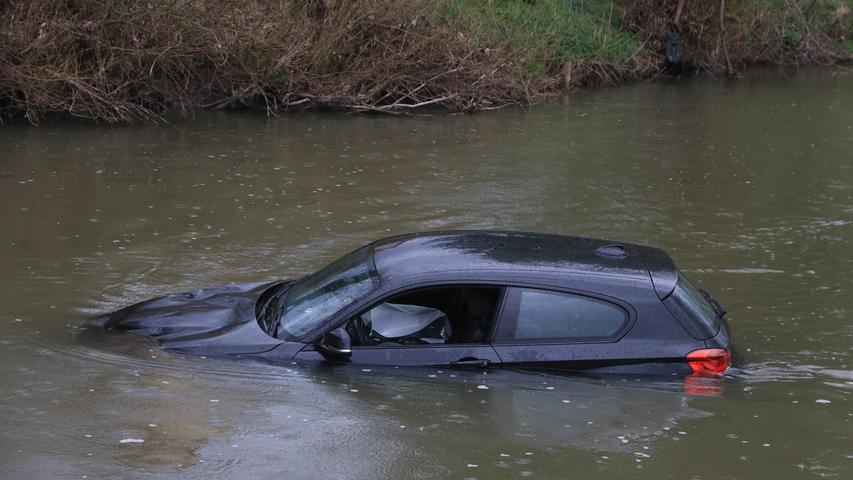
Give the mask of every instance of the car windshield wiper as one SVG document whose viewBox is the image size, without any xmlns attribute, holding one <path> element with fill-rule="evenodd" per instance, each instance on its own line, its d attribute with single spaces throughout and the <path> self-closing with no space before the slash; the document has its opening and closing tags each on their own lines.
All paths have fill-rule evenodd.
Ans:
<svg viewBox="0 0 853 480">
<path fill-rule="evenodd" d="M 709 303 L 716 313 L 718 318 L 722 318 L 727 312 L 722 306 L 710 293 L 703 289 L 698 289 L 706 301 Z"/>
</svg>

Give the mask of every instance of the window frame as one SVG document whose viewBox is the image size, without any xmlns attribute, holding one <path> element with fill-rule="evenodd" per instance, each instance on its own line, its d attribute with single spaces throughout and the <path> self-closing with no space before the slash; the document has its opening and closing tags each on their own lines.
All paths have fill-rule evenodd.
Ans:
<svg viewBox="0 0 853 480">
<path fill-rule="evenodd" d="M 357 309 L 353 314 L 347 315 L 340 325 L 344 326 L 352 319 L 363 314 L 381 304 L 397 296 L 421 290 L 449 288 L 493 288 L 499 290 L 491 327 L 482 343 L 448 343 L 404 345 L 388 345 L 352 346 L 351 349 L 406 349 L 415 348 L 419 349 L 430 348 L 453 348 L 477 346 L 490 346 L 498 325 L 502 317 L 508 291 L 512 287 L 500 283 L 478 282 L 450 282 L 448 283 L 429 283 L 412 285 L 391 291 L 372 300 L 365 307 Z"/>
<path fill-rule="evenodd" d="M 517 286 L 507 286 L 504 292 L 498 320 L 492 330 L 491 343 L 497 345 L 505 346 L 518 345 L 547 345 L 580 344 L 615 343 L 622 339 L 634 325 L 636 321 L 636 312 L 632 306 L 625 302 L 615 298 L 589 292 L 569 289 L 547 288 L 529 285 L 519 285 Z M 516 339 L 512 338 L 501 338 L 501 333 L 514 333 L 518 318 L 521 295 L 524 290 L 561 295 L 567 295 L 590 299 L 610 305 L 622 311 L 625 316 L 623 323 L 611 336 L 584 337 L 542 338 Z"/>
</svg>

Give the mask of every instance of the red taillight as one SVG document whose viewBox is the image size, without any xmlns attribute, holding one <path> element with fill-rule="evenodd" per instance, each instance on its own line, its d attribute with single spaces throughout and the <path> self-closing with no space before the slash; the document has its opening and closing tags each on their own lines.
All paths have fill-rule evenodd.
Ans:
<svg viewBox="0 0 853 480">
<path fill-rule="evenodd" d="M 689 352 L 686 358 L 689 365 L 693 371 L 698 373 L 707 372 L 721 373 L 728 369 L 731 364 L 731 357 L 730 352 L 726 349 L 701 349 Z"/>
</svg>

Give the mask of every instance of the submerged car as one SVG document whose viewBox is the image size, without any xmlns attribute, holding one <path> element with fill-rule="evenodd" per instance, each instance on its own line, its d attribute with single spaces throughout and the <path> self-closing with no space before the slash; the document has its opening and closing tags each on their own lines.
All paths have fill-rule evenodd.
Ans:
<svg viewBox="0 0 853 480">
<path fill-rule="evenodd" d="M 205 289 L 161 297 L 124 308 L 100 319 L 106 329 L 136 332 L 157 338 L 166 349 L 204 355 L 251 355 L 279 361 L 351 363 L 364 365 L 543 368 L 591 372 L 720 374 L 730 366 L 730 335 L 723 308 L 711 295 L 691 284 L 662 249 L 594 239 L 547 234 L 493 231 L 450 231 L 396 236 L 374 242 L 345 255 L 316 273 L 295 281 L 279 281 Z"/>
</svg>

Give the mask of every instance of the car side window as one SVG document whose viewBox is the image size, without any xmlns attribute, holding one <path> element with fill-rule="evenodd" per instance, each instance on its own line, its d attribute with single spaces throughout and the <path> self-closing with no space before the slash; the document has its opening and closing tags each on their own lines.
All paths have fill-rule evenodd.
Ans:
<svg viewBox="0 0 853 480">
<path fill-rule="evenodd" d="M 496 335 L 496 341 L 518 341 L 600 339 L 612 337 L 622 330 L 629 319 L 628 313 L 618 305 L 592 297 L 582 295 L 535 289 L 518 288 L 510 290 L 502 320 Z"/>
<path fill-rule="evenodd" d="M 452 344 L 487 344 L 493 324 L 501 291 L 499 287 L 477 286 L 447 286 L 418 288 L 393 296 L 350 319 L 345 327 L 351 339 L 353 347 L 381 347 Z"/>
</svg>

